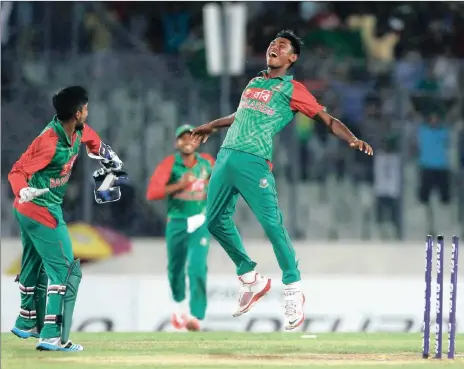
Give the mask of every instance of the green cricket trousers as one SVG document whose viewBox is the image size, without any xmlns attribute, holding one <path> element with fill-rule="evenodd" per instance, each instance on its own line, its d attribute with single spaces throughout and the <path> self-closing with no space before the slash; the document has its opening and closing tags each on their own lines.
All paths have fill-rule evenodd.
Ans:
<svg viewBox="0 0 464 369">
<path fill-rule="evenodd" d="M 62 218 L 57 219 L 58 223 L 57 228 L 50 228 L 20 213 L 14 208 L 14 213 L 19 223 L 21 234 L 23 250 L 21 264 L 21 271 L 19 275 L 19 286 L 21 294 L 21 310 L 14 326 L 22 330 L 38 329 L 41 338 L 49 338 L 62 337 L 62 344 L 68 341 L 78 287 L 81 279 L 81 274 L 79 261 L 74 261 L 72 245 L 66 224 Z"/>
<path fill-rule="evenodd" d="M 168 261 L 168 277 L 171 289 L 173 300 L 177 302 L 182 302 L 186 297 L 186 268 L 189 283 L 190 299 L 189 303 L 191 315 L 201 320 L 204 320 L 207 304 L 207 258 L 209 249 L 210 235 L 205 224 L 190 234 L 187 231 L 187 219 L 170 219 L 166 226 L 167 253 Z"/>
<path fill-rule="evenodd" d="M 279 207 L 274 177 L 265 159 L 251 154 L 235 150 L 222 148 L 218 154 L 209 184 L 207 196 L 207 208 L 206 221 L 208 229 L 215 239 L 219 242 L 236 266 L 237 275 L 241 275 L 254 270 L 256 263 L 250 259 L 245 249 L 241 238 L 232 218 L 235 211 L 235 207 L 238 195 L 241 195 L 259 221 L 271 243 L 279 265 L 282 271 L 282 280 L 284 284 L 289 284 L 300 280 L 300 275 L 294 249 L 289 238 L 288 233 L 283 224 L 283 217 Z"/>
</svg>

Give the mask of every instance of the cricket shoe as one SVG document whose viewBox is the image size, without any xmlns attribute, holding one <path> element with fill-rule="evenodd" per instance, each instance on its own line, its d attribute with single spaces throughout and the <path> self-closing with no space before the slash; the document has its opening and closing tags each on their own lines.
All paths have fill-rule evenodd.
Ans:
<svg viewBox="0 0 464 369">
<path fill-rule="evenodd" d="M 299 288 L 286 288 L 284 291 L 284 309 L 285 321 L 284 328 L 287 330 L 292 330 L 300 326 L 304 322 L 305 318 L 304 309 L 305 299 L 304 295 Z"/>
<path fill-rule="evenodd" d="M 265 277 L 253 271 L 245 274 L 239 277 L 239 280 L 241 284 L 241 287 L 239 291 L 239 297 L 237 309 L 233 315 L 235 318 L 249 311 L 271 288 L 271 279 Z"/>
<path fill-rule="evenodd" d="M 186 328 L 187 320 L 187 316 L 186 314 L 178 313 L 173 313 L 171 317 L 171 324 L 175 329 L 180 330 Z"/>
<path fill-rule="evenodd" d="M 16 336 L 23 339 L 34 338 L 39 338 L 39 333 L 37 332 L 37 328 L 34 328 L 30 330 L 22 330 L 16 327 L 15 327 L 11 329 L 11 332 Z"/>
<path fill-rule="evenodd" d="M 192 316 L 189 316 L 186 321 L 185 327 L 188 331 L 197 332 L 195 331 L 200 331 L 201 327 L 200 325 L 200 321 L 196 318 Z"/>
<path fill-rule="evenodd" d="M 83 346 L 77 344 L 73 344 L 70 340 L 65 344 L 61 344 L 60 336 L 56 338 L 46 339 L 40 339 L 39 343 L 36 347 L 36 350 L 43 351 L 60 351 L 73 352 L 84 351 Z"/>
</svg>

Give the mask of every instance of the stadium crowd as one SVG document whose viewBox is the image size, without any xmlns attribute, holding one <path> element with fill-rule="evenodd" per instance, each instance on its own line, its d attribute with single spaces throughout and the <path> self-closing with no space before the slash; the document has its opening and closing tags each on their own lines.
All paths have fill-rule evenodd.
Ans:
<svg viewBox="0 0 464 369">
<path fill-rule="evenodd" d="M 372 188 L 376 199 L 376 217 L 378 224 L 390 220 L 396 229 L 396 237 L 400 237 L 401 162 L 415 160 L 419 174 L 417 197 L 422 204 L 429 205 L 431 191 L 437 189 L 444 207 L 457 202 L 460 222 L 464 222 L 464 106 L 462 98 L 463 64 L 459 59 L 464 58 L 464 5 L 455 2 L 399 3 L 353 2 L 247 2 L 249 14 L 246 75 L 232 79 L 231 106 L 237 106 L 243 85 L 262 68 L 262 59 L 270 39 L 281 29 L 292 28 L 305 41 L 304 59 L 295 66 L 295 77 L 304 82 L 325 105 L 357 134 L 370 142 L 376 151 L 375 161 L 361 155 L 351 155 L 332 141 L 328 132 L 305 116 L 296 116 L 296 132 L 298 143 L 298 179 L 302 182 L 318 181 L 323 184 L 328 173 L 335 173 L 338 180 L 348 179 Z M 48 47 L 64 53 L 103 53 L 107 50 L 142 48 L 150 53 L 171 55 L 185 63 L 192 77 L 205 86 L 211 82 L 205 63 L 201 2 L 111 2 L 73 7 L 71 3 L 54 3 L 48 12 L 33 2 L 11 8 L 7 33 L 2 28 L 2 51 L 26 46 L 36 51 Z M 157 226 L 147 226 L 146 215 L 130 205 L 138 195 L 134 188 L 127 200 L 114 205 L 116 210 L 96 219 L 105 219 L 108 223 L 133 235 L 150 231 L 157 235 L 162 228 L 162 220 L 158 220 Z M 12 59 L 2 60 L 2 101 L 11 97 L 18 80 L 25 81 L 13 72 Z M 79 198 L 79 187 L 76 183 L 69 192 L 65 207 L 71 220 L 83 219 Z M 53 17 L 53 30 L 47 38 L 39 36 L 40 28 L 32 26 Z M 284 175 L 290 179 L 294 162 L 282 166 Z M 78 38 L 67 32 L 56 32 L 71 25 L 77 30 Z M 74 177 L 79 179 L 83 172 L 78 162 Z M 77 12 L 82 15 L 82 21 L 75 21 Z M 2 164 L 3 176 L 10 169 Z M 403 91 L 401 98 L 391 91 Z M 325 171 L 328 162 L 332 167 L 331 172 Z M 284 132 L 282 140 L 291 140 Z"/>
</svg>

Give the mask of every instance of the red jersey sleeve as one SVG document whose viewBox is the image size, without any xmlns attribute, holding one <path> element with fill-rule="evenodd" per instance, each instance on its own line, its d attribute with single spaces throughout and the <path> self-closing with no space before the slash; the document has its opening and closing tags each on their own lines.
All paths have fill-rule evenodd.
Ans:
<svg viewBox="0 0 464 369">
<path fill-rule="evenodd" d="M 18 198 L 20 190 L 28 186 L 28 181 L 32 176 L 35 173 L 46 167 L 51 161 L 55 154 L 58 140 L 58 137 L 54 131 L 50 129 L 35 139 L 19 159 L 13 166 L 8 176 L 9 181 L 13 190 L 14 195 Z"/>
<path fill-rule="evenodd" d="M 296 81 L 292 80 L 292 83 L 294 87 L 291 98 L 290 102 L 290 106 L 293 111 L 298 111 L 311 118 L 313 118 L 315 115 L 323 110 L 323 106 L 319 104 L 314 96 L 308 91 L 304 85 Z"/>
<path fill-rule="evenodd" d="M 165 192 L 165 188 L 169 180 L 175 160 L 175 157 L 172 155 L 167 157 L 158 165 L 153 173 L 149 183 L 146 196 L 147 200 L 159 200 L 164 198 L 166 194 Z"/>
<path fill-rule="evenodd" d="M 91 127 L 86 124 L 84 124 L 84 126 L 82 136 L 82 143 L 84 143 L 87 147 L 88 151 L 94 154 L 98 155 L 100 150 L 101 140 L 99 136 Z"/>
<path fill-rule="evenodd" d="M 209 161 L 211 164 L 211 166 L 214 166 L 215 162 L 215 160 L 210 154 L 206 153 L 201 153 L 200 156 L 205 159 Z"/>
</svg>

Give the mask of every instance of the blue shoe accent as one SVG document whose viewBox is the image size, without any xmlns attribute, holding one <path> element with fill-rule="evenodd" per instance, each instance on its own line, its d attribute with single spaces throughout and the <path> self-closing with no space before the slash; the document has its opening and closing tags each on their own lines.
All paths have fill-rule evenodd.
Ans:
<svg viewBox="0 0 464 369">
<path fill-rule="evenodd" d="M 59 351 L 74 352 L 83 351 L 83 346 L 77 344 L 73 344 L 71 343 L 64 347 L 44 342 L 40 342 L 36 347 L 37 350 L 42 351 Z"/>
<path fill-rule="evenodd" d="M 61 349 L 61 351 L 73 351 L 71 352 L 83 351 L 83 346 L 82 346 L 78 344 L 70 344 L 69 347 L 64 348 L 63 346 Z"/>
<path fill-rule="evenodd" d="M 59 351 L 59 350 L 61 347 L 47 343 L 43 342 L 40 342 L 36 347 L 37 350 L 42 351 Z"/>
<path fill-rule="evenodd" d="M 39 334 L 35 332 L 33 332 L 22 330 L 16 327 L 15 327 L 11 329 L 11 332 L 18 337 L 23 339 L 34 338 L 39 338 Z"/>
</svg>

